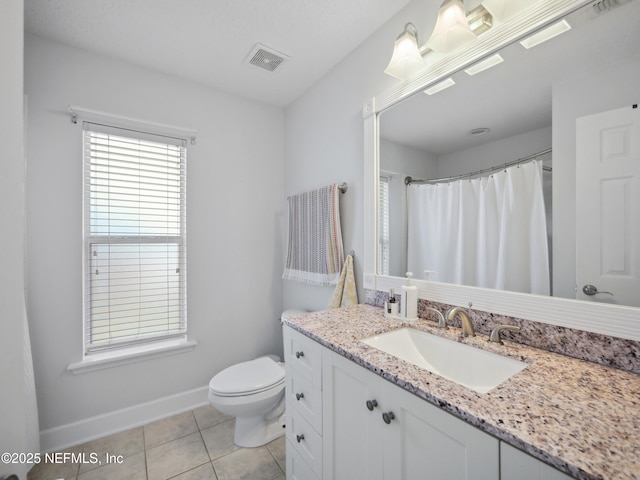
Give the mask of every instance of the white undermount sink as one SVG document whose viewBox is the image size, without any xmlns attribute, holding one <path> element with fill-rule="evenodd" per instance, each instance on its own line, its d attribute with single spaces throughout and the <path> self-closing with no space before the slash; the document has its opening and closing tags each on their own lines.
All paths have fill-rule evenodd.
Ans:
<svg viewBox="0 0 640 480">
<path fill-rule="evenodd" d="M 480 393 L 486 393 L 527 367 L 526 363 L 486 351 L 461 343 L 411 328 L 403 328 L 360 340 L 364 343 L 457 383 Z"/>
</svg>

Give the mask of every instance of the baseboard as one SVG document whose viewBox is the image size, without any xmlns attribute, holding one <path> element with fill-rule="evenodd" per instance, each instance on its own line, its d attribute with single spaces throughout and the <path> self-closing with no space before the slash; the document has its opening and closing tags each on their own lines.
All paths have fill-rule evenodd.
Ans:
<svg viewBox="0 0 640 480">
<path fill-rule="evenodd" d="M 144 425 L 150 422 L 196 408 L 208 403 L 208 386 L 199 388 L 147 402 L 57 427 L 40 431 L 40 443 L 42 452 L 50 452 L 57 451 L 129 429 Z"/>
</svg>

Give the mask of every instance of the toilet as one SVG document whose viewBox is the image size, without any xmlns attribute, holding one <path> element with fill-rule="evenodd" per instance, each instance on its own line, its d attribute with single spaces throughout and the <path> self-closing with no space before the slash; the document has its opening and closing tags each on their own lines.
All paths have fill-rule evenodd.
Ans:
<svg viewBox="0 0 640 480">
<path fill-rule="evenodd" d="M 236 417 L 234 443 L 242 447 L 259 447 L 285 434 L 285 366 L 276 355 L 269 355 L 233 365 L 216 374 L 210 381 L 208 398 L 212 406 L 222 413 Z M 306 313 L 301 311 L 289 310 L 282 314 L 283 319 L 291 315 Z"/>
</svg>

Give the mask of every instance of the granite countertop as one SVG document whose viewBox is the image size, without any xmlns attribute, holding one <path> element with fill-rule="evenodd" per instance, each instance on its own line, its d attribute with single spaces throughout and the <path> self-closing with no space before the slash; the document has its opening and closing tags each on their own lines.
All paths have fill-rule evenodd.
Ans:
<svg viewBox="0 0 640 480">
<path fill-rule="evenodd" d="M 488 343 L 485 335 L 462 338 L 460 329 L 451 327 L 445 330 L 437 330 L 435 321 L 420 319 L 411 323 L 384 318 L 382 308 L 366 305 L 349 307 L 306 314 L 286 319 L 285 324 L 392 382 L 505 442 L 576 478 L 583 479 L 640 479 L 640 376 L 634 374 L 507 341 L 502 345 Z M 481 394 L 362 343 L 360 339 L 408 326 L 526 362 L 529 366 L 488 393 Z"/>
</svg>

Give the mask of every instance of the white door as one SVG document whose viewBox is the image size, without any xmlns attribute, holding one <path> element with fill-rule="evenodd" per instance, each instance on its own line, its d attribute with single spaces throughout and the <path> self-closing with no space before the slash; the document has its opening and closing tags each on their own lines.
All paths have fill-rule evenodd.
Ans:
<svg viewBox="0 0 640 480">
<path fill-rule="evenodd" d="M 623 305 L 640 306 L 640 107 L 631 106 L 578 118 L 576 122 L 576 233 L 577 237 L 576 262 L 577 298 Z"/>
</svg>

